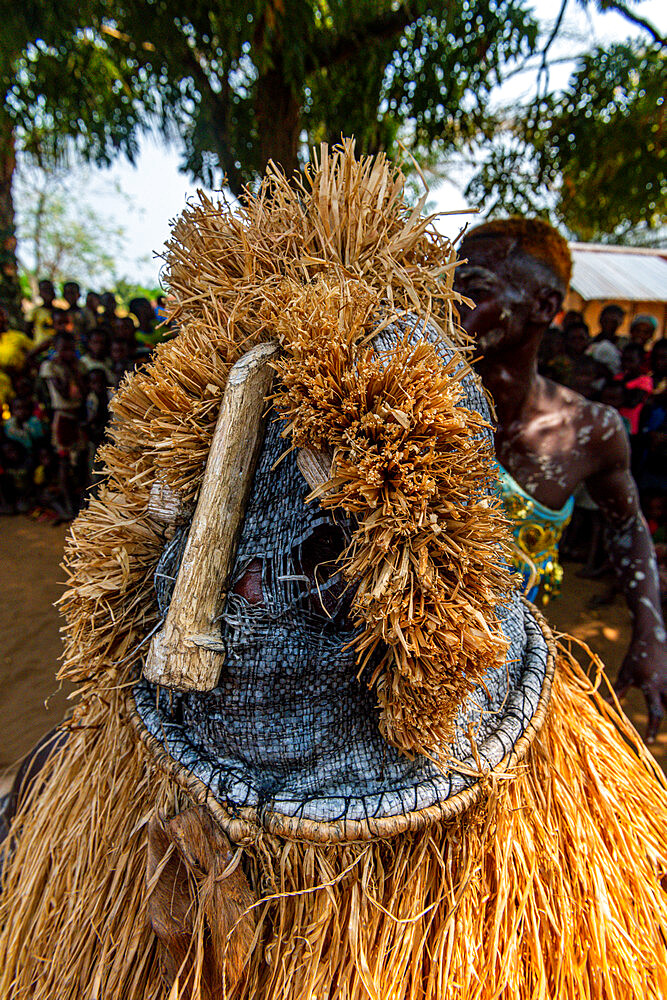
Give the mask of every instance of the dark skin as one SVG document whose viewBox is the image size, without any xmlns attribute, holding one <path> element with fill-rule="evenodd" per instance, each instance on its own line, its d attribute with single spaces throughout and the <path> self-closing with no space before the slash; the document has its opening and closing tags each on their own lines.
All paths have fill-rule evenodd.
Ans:
<svg viewBox="0 0 667 1000">
<path fill-rule="evenodd" d="M 88 338 L 88 352 L 91 357 L 95 359 L 101 360 L 107 357 L 106 340 L 106 336 L 104 332 L 100 331 L 93 331 Z"/>
<path fill-rule="evenodd" d="M 53 283 L 50 281 L 41 281 L 38 287 L 41 298 L 45 307 L 50 308 L 53 304 L 55 297 L 55 289 Z"/>
<path fill-rule="evenodd" d="M 47 280 L 39 281 L 38 290 L 43 304 L 46 308 L 51 309 L 55 298 L 55 289 L 52 282 Z M 27 326 L 28 335 L 33 336 L 34 325 L 31 321 Z"/>
<path fill-rule="evenodd" d="M 585 352 L 590 343 L 590 337 L 587 329 L 585 325 L 577 323 L 568 328 L 565 337 L 566 352 L 570 357 L 577 358 L 581 357 Z"/>
<path fill-rule="evenodd" d="M 656 383 L 667 377 L 667 340 L 661 340 L 656 343 L 651 353 L 651 367 L 655 383 Z"/>
<path fill-rule="evenodd" d="M 653 336 L 655 331 L 651 324 L 641 321 L 632 323 L 630 329 L 630 338 L 632 342 L 637 344 L 643 349 L 646 347 Z"/>
<path fill-rule="evenodd" d="M 620 308 L 612 307 L 606 307 L 602 311 L 599 318 L 600 329 L 597 338 L 605 339 L 615 343 L 616 337 L 616 332 L 623 321 L 624 313 Z"/>
<path fill-rule="evenodd" d="M 80 292 L 79 284 L 68 282 L 63 287 L 63 297 L 67 302 L 70 309 L 77 309 Z"/>
<path fill-rule="evenodd" d="M 76 352 L 74 343 L 71 337 L 63 337 L 56 340 L 56 359 L 66 370 L 66 377 L 54 377 L 55 384 L 59 393 L 65 397 L 69 395 L 72 382 L 76 383 L 80 396 L 84 393 L 84 386 L 83 379 L 76 366 Z"/>
<path fill-rule="evenodd" d="M 632 381 L 636 379 L 641 375 L 643 356 L 643 350 L 634 344 L 630 344 L 623 351 L 621 361 L 621 365 L 624 382 Z M 624 394 L 624 405 L 630 407 L 640 406 L 649 396 L 649 392 L 645 390 L 637 388 L 630 389 L 626 387 Z"/>
<path fill-rule="evenodd" d="M 514 478 L 538 502 L 558 511 L 583 481 L 605 517 L 607 549 L 633 618 L 633 636 L 616 682 L 616 692 L 622 698 L 631 686 L 638 686 L 645 696 L 649 718 L 646 741 L 654 741 L 667 704 L 667 651 L 654 550 L 630 471 L 630 449 L 624 428 L 617 412 L 537 374 L 537 356 L 541 338 L 559 309 L 565 289 L 547 267 L 528 256 L 516 252 L 512 241 L 501 236 L 465 240 L 459 256 L 466 261 L 457 270 L 455 290 L 475 302 L 477 308 L 461 305 L 461 325 L 476 341 L 480 356 L 475 366 L 494 401 L 498 425 L 495 438 L 498 459 Z"/>
</svg>

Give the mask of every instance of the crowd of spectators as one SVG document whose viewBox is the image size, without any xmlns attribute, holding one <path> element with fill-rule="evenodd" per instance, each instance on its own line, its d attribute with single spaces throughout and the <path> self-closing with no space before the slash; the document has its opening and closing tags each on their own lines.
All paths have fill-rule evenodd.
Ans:
<svg viewBox="0 0 667 1000">
<path fill-rule="evenodd" d="M 109 402 L 125 375 L 147 360 L 156 344 L 172 335 L 165 318 L 163 297 L 152 303 L 146 298 L 133 298 L 125 311 L 118 308 L 114 294 L 89 291 L 82 305 L 79 285 L 72 281 L 64 283 L 60 300 L 51 281 L 39 282 L 39 301 L 26 312 L 25 332 L 11 328 L 6 310 L 0 306 L 0 513 L 26 513 L 38 519 L 58 522 L 75 516 L 87 492 L 97 483 L 96 452 L 104 437 L 109 417 Z M 625 315 L 619 305 L 607 305 L 600 314 L 598 330 L 593 337 L 580 312 L 569 311 L 544 337 L 539 360 L 540 373 L 586 396 L 616 408 L 626 428 L 632 455 L 632 467 L 645 513 L 656 544 L 667 551 L 667 338 L 659 335 L 657 320 L 649 314 L 634 317 L 627 338 L 617 335 Z M 575 516 L 565 541 L 566 555 L 586 561 L 585 573 L 593 575 L 603 570 L 602 521 L 584 487 L 577 494 Z"/>
<path fill-rule="evenodd" d="M 628 337 L 620 337 L 617 332 L 624 319 L 624 310 L 613 304 L 605 307 L 599 316 L 599 329 L 593 337 L 580 312 L 571 311 L 565 314 L 560 325 L 550 328 L 543 341 L 539 361 L 540 373 L 577 391 L 589 399 L 610 405 L 617 410 L 626 430 L 631 451 L 631 466 L 659 559 L 664 566 L 667 561 L 667 340 L 655 317 L 646 313 L 635 316 L 630 325 Z M 582 488 L 576 496 L 575 515 L 565 540 L 565 555 L 585 560 L 584 575 L 597 576 L 604 572 L 605 560 L 602 538 L 602 520 L 586 489 Z"/>
<path fill-rule="evenodd" d="M 154 305 L 145 296 L 130 300 L 128 310 L 119 310 L 114 294 L 89 291 L 82 305 L 80 287 L 76 282 L 65 282 L 60 300 L 52 281 L 39 282 L 39 302 L 26 312 L 24 331 L 12 328 L 7 311 L 0 305 L 0 513 L 25 513 L 39 520 L 58 522 L 74 518 L 86 494 L 97 482 L 96 452 L 103 439 L 109 418 L 109 401 L 127 373 L 146 361 L 154 347 L 172 334 L 164 322 L 164 301 L 161 296 Z"/>
</svg>

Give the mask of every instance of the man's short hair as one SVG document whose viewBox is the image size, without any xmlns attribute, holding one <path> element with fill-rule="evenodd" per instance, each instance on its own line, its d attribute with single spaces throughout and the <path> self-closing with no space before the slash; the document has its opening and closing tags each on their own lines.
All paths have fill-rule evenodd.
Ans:
<svg viewBox="0 0 667 1000">
<path fill-rule="evenodd" d="M 582 319 L 580 320 L 576 320 L 572 322 L 563 330 L 563 334 L 567 337 L 571 331 L 578 330 L 583 330 L 587 336 L 590 336 L 590 330 L 588 324 Z"/>
<path fill-rule="evenodd" d="M 564 237 L 549 224 L 541 219 L 530 219 L 519 217 L 513 217 L 505 219 L 489 221 L 473 228 L 464 236 L 464 243 L 483 238 L 511 239 L 514 244 L 509 254 L 520 251 L 546 266 L 556 277 L 565 291 L 568 287 L 572 269 L 572 260 L 568 244 Z"/>
<path fill-rule="evenodd" d="M 616 304 L 609 304 L 602 309 L 600 313 L 600 319 L 604 316 L 611 315 L 617 315 L 623 318 L 625 314 L 623 308 Z"/>
</svg>

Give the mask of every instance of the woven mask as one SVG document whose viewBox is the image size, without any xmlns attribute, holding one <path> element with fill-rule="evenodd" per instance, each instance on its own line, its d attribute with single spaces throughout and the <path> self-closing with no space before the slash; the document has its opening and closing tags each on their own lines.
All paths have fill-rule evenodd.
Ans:
<svg viewBox="0 0 667 1000">
<path fill-rule="evenodd" d="M 502 666 L 492 665 L 459 708 L 452 738 L 429 755 L 407 753 L 387 742 L 380 730 L 380 709 L 371 678 L 384 650 L 378 649 L 359 672 L 354 639 L 359 630 L 352 616 L 355 582 L 343 580 L 338 561 L 354 532 L 354 520 L 339 509 L 327 510 L 314 498 L 299 468 L 295 450 L 285 455 L 285 424 L 271 414 L 238 546 L 232 581 L 214 645 L 225 653 L 219 685 L 211 692 L 158 691 L 145 681 L 135 689 L 136 706 L 149 738 L 180 768 L 225 826 L 236 819 L 274 831 L 307 837 L 315 829 L 329 839 L 356 838 L 413 827 L 459 809 L 475 795 L 481 774 L 499 765 L 525 739 L 548 683 L 547 644 L 535 619 L 515 594 L 498 607 L 498 617 L 509 646 Z M 435 342 L 444 365 L 457 363 L 455 354 L 431 328 L 408 321 L 390 326 L 374 340 L 374 352 L 389 355 L 404 337 Z M 184 527 L 165 548 L 155 577 L 162 611 L 166 610 L 188 528 Z M 491 435 L 487 404 L 473 373 L 467 368 L 462 381 L 462 403 L 469 411 L 484 415 Z"/>
</svg>

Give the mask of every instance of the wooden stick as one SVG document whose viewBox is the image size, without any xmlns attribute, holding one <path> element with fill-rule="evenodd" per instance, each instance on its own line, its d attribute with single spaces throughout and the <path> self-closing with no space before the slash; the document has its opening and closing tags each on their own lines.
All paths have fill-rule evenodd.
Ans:
<svg viewBox="0 0 667 1000">
<path fill-rule="evenodd" d="M 279 346 L 275 341 L 258 345 L 241 358 L 230 371 L 195 511 L 164 626 L 153 638 L 143 671 L 146 679 L 163 686 L 185 690 L 212 690 L 217 684 L 223 661 L 223 651 L 215 621 L 223 609 L 227 587 L 258 455 L 263 441 L 265 398 L 270 388 L 273 372 L 269 362 L 278 355 Z"/>
</svg>

